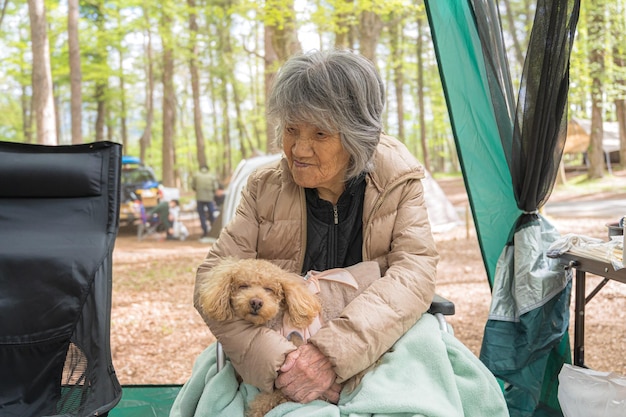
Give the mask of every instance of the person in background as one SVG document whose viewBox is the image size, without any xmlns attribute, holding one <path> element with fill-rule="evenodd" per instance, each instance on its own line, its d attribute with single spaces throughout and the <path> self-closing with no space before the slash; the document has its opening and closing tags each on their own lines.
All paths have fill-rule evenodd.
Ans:
<svg viewBox="0 0 626 417">
<path fill-rule="evenodd" d="M 207 166 L 203 165 L 197 173 L 192 177 L 191 188 L 195 191 L 196 195 L 197 210 L 199 215 L 200 222 L 203 233 L 201 239 L 206 238 L 215 219 L 215 194 L 219 187 L 219 182 L 215 174 L 209 171 Z"/>
<path fill-rule="evenodd" d="M 401 142 L 383 133 L 384 83 L 374 65 L 364 57 L 346 50 L 298 54 L 286 62 L 278 74 L 268 104 L 268 115 L 276 124 L 276 138 L 285 155 L 276 166 L 260 169 L 250 175 L 234 218 L 222 232 L 196 273 L 195 306 L 203 316 L 198 290 L 211 276 L 211 269 L 224 257 L 266 259 L 289 271 L 303 275 L 312 270 L 321 271 L 355 265 L 365 261 L 376 261 L 382 276 L 348 305 L 339 317 L 327 323 L 306 343 L 298 348 L 278 333 L 249 325 L 238 318 L 221 322 L 202 316 L 244 381 L 264 391 L 279 389 L 293 401 L 304 403 L 319 399 L 338 404 L 341 383 L 370 367 L 427 311 L 434 295 L 438 254 L 431 231 L 424 199 L 424 169 Z M 249 349 L 253 339 L 255 348 Z"/>
<path fill-rule="evenodd" d="M 156 216 L 163 226 L 163 229 L 166 233 L 166 240 L 176 240 L 180 237 L 175 232 L 174 226 L 178 219 L 180 211 L 180 205 L 178 200 L 174 199 L 168 201 L 162 201 L 147 212 L 149 221 Z"/>
<path fill-rule="evenodd" d="M 171 230 L 172 230 L 171 236 L 176 239 L 184 240 L 188 237 L 189 233 L 187 228 L 181 219 L 181 209 L 179 200 L 175 199 L 170 201 L 169 208 L 169 219 L 171 220 L 172 226 Z"/>
</svg>

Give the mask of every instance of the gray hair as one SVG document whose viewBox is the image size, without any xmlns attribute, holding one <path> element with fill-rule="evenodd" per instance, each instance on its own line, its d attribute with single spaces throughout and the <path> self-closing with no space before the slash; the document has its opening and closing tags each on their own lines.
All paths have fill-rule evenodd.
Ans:
<svg viewBox="0 0 626 417">
<path fill-rule="evenodd" d="M 276 122 L 276 144 L 282 148 L 284 127 L 291 124 L 310 123 L 330 133 L 339 133 L 342 144 L 351 157 L 346 180 L 356 177 L 362 172 L 370 171 L 373 167 L 373 156 L 382 131 L 382 113 L 385 103 L 383 82 L 373 63 L 362 56 L 347 50 L 333 50 L 324 52 L 312 51 L 291 57 L 278 72 L 268 103 L 267 115 Z"/>
</svg>

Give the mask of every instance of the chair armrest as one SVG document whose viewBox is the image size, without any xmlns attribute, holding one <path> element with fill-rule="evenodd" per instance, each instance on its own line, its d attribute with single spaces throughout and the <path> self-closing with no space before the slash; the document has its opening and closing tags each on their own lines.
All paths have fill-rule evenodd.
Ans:
<svg viewBox="0 0 626 417">
<path fill-rule="evenodd" d="M 439 313 L 445 315 L 455 315 L 455 307 L 454 303 L 436 294 L 435 295 L 428 311 L 429 313 L 434 314 Z"/>
</svg>

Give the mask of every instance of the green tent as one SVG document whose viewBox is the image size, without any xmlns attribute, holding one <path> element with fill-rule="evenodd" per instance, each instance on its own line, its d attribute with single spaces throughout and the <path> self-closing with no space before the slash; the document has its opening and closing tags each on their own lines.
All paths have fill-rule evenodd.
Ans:
<svg viewBox="0 0 626 417">
<path fill-rule="evenodd" d="M 505 385 L 505 395 L 511 416 L 563 416 L 557 399 L 558 373 L 563 363 L 570 362 L 568 329 L 571 275 L 546 255 L 547 247 L 559 237 L 555 229 L 538 211 L 547 200 L 554 184 L 565 141 L 569 79 L 569 60 L 581 2 L 574 0 L 538 0 L 517 102 L 514 101 L 498 11 L 493 1 L 481 0 L 456 1 L 426 0 L 426 6 L 455 139 L 483 258 L 492 292 L 492 302 L 479 358 Z"/>
</svg>

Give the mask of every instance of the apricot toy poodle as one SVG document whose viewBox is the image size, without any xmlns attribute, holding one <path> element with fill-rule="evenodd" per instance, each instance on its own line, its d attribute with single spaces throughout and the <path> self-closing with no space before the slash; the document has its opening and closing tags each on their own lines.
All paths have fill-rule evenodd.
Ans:
<svg viewBox="0 0 626 417">
<path fill-rule="evenodd" d="M 304 329 L 311 325 L 321 312 L 321 305 L 317 296 L 310 291 L 301 276 L 286 271 L 268 261 L 259 259 L 241 259 L 227 258 L 211 269 L 212 279 L 206 280 L 204 286 L 200 288 L 200 305 L 205 314 L 214 320 L 221 321 L 239 318 L 259 326 L 265 326 L 279 331 L 284 319 L 290 328 Z M 250 404 L 246 417 L 261 417 L 279 404 L 289 401 L 279 389 L 270 393 L 260 392 Z M 304 337 L 296 333 L 297 337 L 289 338 L 296 346 L 305 342 Z"/>
</svg>

